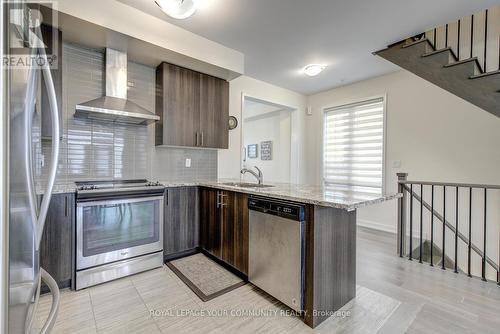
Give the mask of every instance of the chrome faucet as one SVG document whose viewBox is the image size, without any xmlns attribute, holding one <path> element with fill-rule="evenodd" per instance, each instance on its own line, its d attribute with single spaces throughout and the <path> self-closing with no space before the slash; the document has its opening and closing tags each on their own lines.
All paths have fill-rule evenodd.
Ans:
<svg viewBox="0 0 500 334">
<path fill-rule="evenodd" d="M 263 174 L 261 170 L 257 167 L 256 166 L 252 167 L 254 168 L 258 171 L 256 172 L 246 168 L 244 168 L 239 172 L 244 175 L 247 172 L 253 175 L 258 181 L 258 183 L 259 185 L 263 183 Z"/>
</svg>

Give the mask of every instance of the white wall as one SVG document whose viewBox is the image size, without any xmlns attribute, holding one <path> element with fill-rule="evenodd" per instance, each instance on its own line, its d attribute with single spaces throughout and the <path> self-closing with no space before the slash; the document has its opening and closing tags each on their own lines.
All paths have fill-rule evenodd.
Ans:
<svg viewBox="0 0 500 334">
<path fill-rule="evenodd" d="M 278 110 L 255 114 L 254 108 L 252 115 L 248 115 L 247 103 L 245 103 L 244 118 L 242 126 L 243 128 L 243 145 L 246 147 L 251 144 L 258 144 L 258 158 L 248 158 L 244 159 L 244 166 L 248 168 L 256 166 L 262 170 L 265 182 L 290 182 L 290 165 L 291 110 Z M 260 145 L 262 141 L 272 141 L 272 160 L 261 160 Z M 243 177 L 245 181 L 256 181 L 253 176 L 247 174 Z"/>
<path fill-rule="evenodd" d="M 397 192 L 397 172 L 408 172 L 410 180 L 436 181 L 483 184 L 500 184 L 500 119 L 477 107 L 406 71 L 399 71 L 394 73 L 325 92 L 308 97 L 308 105 L 313 107 L 313 115 L 306 119 L 306 141 L 307 183 L 321 184 L 321 135 L 323 108 L 381 95 L 387 95 L 386 136 L 386 165 L 385 184 L 387 192 Z M 397 201 L 391 201 L 358 210 L 358 224 L 392 232 L 396 232 L 397 218 Z M 498 263 L 499 251 L 500 191 L 491 191 L 488 196 L 488 227 L 487 254 Z M 474 204 L 472 241 L 482 248 L 483 232 L 482 192 L 478 190 L 473 193 Z M 462 189 L 460 195 L 459 230 L 467 235 L 468 211 L 468 192 Z M 447 189 L 447 221 L 455 222 L 454 189 Z M 450 258 L 454 258 L 454 239 L 451 233 L 447 233 L 447 253 Z M 479 257 L 473 254 L 472 274 L 480 275 L 481 262 Z M 459 242 L 459 266 L 466 268 L 465 247 Z M 442 213 L 442 188 L 436 190 L 436 210 Z M 424 237 L 430 234 L 429 215 L 424 209 Z M 442 237 L 440 223 L 435 228 L 435 235 L 438 246 Z M 419 222 L 419 204 L 415 202 L 414 222 Z M 487 276 L 494 280 L 496 273 L 488 269 Z M 424 198 L 430 203 L 429 189 L 425 189 Z M 394 161 L 401 161 L 401 168 L 392 168 Z M 414 224 L 414 236 L 418 236 L 418 224 Z"/>
<path fill-rule="evenodd" d="M 247 96 L 277 104 L 284 105 L 293 109 L 291 123 L 292 131 L 291 146 L 292 144 L 291 157 L 291 174 L 292 182 L 299 183 L 303 183 L 307 178 L 307 171 L 304 165 L 304 144 L 305 106 L 306 98 L 302 95 L 246 76 L 242 76 L 235 79 L 230 82 L 230 90 L 229 113 L 237 118 L 239 122 L 238 127 L 229 133 L 229 149 L 225 150 L 219 150 L 218 155 L 218 174 L 219 178 L 229 178 L 238 179 L 240 178 L 242 146 L 241 128 L 243 100 L 243 96 Z"/>
<path fill-rule="evenodd" d="M 338 105 L 374 96 L 387 94 L 386 168 L 385 183 L 388 192 L 396 192 L 396 173 L 401 171 L 408 172 L 410 180 L 427 180 L 492 184 L 500 184 L 500 119 L 477 107 L 406 71 L 399 71 L 394 73 L 321 93 L 308 97 L 308 105 L 313 107 L 313 116 L 307 117 L 306 121 L 307 183 L 321 184 L 320 170 L 321 152 L 322 107 Z M 396 201 L 387 203 L 367 208 L 359 211 L 358 220 L 389 230 L 396 230 Z M 402 161 L 401 169 L 392 169 L 392 161 Z"/>
</svg>

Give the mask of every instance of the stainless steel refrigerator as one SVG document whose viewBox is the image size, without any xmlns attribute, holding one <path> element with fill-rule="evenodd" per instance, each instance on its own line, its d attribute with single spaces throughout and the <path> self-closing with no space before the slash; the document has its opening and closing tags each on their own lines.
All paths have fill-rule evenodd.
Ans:
<svg viewBox="0 0 500 334">
<path fill-rule="evenodd" d="M 2 1 L 1 11 L 2 25 L 2 79 L 1 150 L 2 191 L 0 215 L 0 253 L 1 274 L 0 281 L 0 327 L 1 333 L 15 334 L 19 333 L 34 332 L 33 321 L 39 299 L 41 280 L 47 284 L 53 295 L 53 304 L 48 319 L 37 332 L 47 333 L 51 331 L 56 318 L 59 302 L 59 291 L 55 282 L 39 265 L 39 247 L 56 174 L 59 148 L 59 121 L 55 91 L 48 62 L 43 47 L 34 46 L 33 39 L 41 38 L 40 25 L 25 2 Z M 43 200 L 39 204 L 34 179 L 34 155 L 32 141 L 33 120 L 41 89 L 45 89 L 49 100 L 50 109 L 42 111 L 51 113 L 52 131 L 52 151 L 46 190 L 42 190 Z M 25 66 L 14 67 L 9 61 L 20 55 L 19 49 L 37 61 Z"/>
</svg>

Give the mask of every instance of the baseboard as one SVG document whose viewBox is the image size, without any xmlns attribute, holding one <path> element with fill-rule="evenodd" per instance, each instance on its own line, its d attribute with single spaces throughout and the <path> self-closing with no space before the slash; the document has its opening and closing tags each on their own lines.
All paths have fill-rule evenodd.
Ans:
<svg viewBox="0 0 500 334">
<path fill-rule="evenodd" d="M 71 281 L 73 280 L 65 280 L 63 281 L 57 282 L 57 284 L 60 290 L 63 289 L 72 287 L 71 286 Z M 40 294 L 42 295 L 45 294 L 50 293 L 50 290 L 48 286 L 43 282 L 42 282 L 40 290 Z"/>
<path fill-rule="evenodd" d="M 397 234 L 397 230 L 396 227 L 389 226 L 385 224 L 382 224 L 377 222 L 361 219 L 357 219 L 357 225 L 361 227 L 374 230 L 381 231 L 393 234 Z M 413 232 L 413 238 L 415 239 L 419 238 L 419 233 L 418 226 L 414 225 Z M 421 237 L 425 240 L 430 240 L 430 233 L 424 231 Z M 407 237 L 409 237 L 409 231 L 407 231 Z"/>
<path fill-rule="evenodd" d="M 377 222 L 361 219 L 357 219 L 357 225 L 366 228 L 381 231 L 390 233 L 395 234 L 397 233 L 396 227 L 389 226 L 385 224 L 382 224 Z"/>
</svg>

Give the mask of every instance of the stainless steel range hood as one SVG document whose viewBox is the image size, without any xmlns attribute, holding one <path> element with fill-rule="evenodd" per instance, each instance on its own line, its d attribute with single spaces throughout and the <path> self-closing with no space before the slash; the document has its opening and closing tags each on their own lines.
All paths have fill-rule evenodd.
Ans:
<svg viewBox="0 0 500 334">
<path fill-rule="evenodd" d="M 147 110 L 127 99 L 127 57 L 126 53 L 107 48 L 106 51 L 106 96 L 76 105 L 75 117 L 101 120 L 115 122 L 137 124 L 148 124 L 157 121 L 160 117 Z"/>
</svg>

